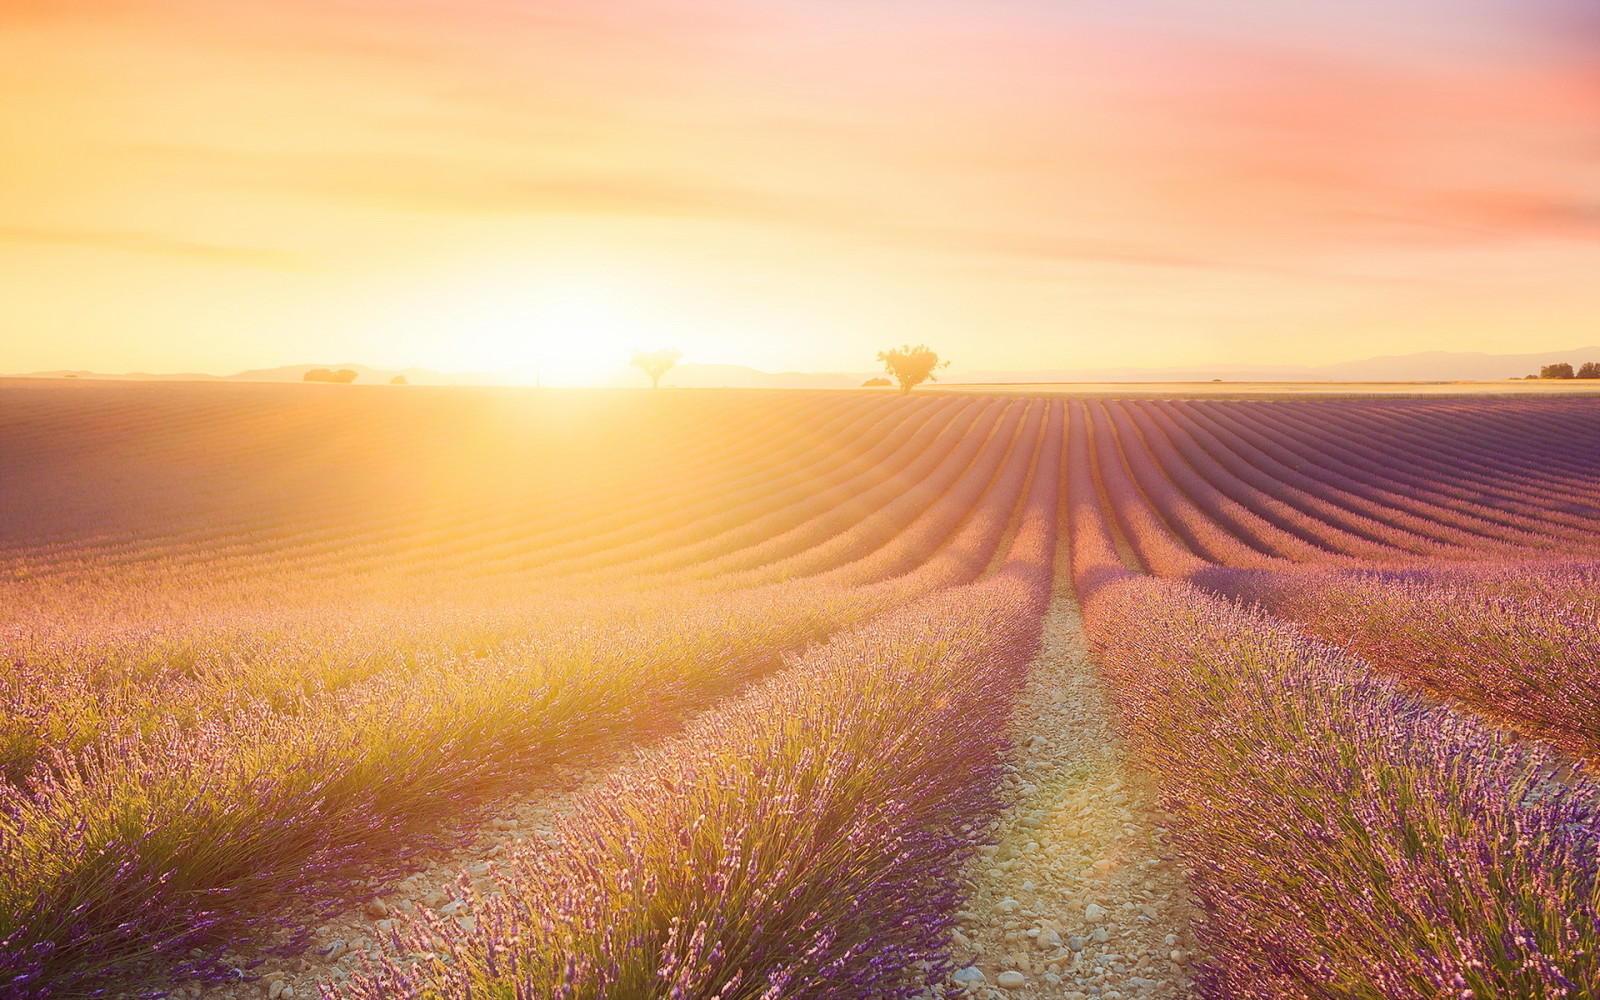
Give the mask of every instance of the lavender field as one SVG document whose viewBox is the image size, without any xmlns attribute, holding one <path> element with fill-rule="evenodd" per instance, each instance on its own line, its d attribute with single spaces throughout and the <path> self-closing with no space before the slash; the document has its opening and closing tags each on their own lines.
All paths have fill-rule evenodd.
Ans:
<svg viewBox="0 0 1600 1000">
<path fill-rule="evenodd" d="M 761 1000 L 962 996 L 1354 1000 L 1600 997 L 1600 399 L 1522 397 L 1128 398 L 989 392 L 495 390 L 416 387 L 7 381 L 0 400 L 0 998 L 96 997 Z M 1041 667 L 1074 604 L 1109 704 L 1102 721 L 1161 798 L 1163 857 L 1106 856 L 1099 868 L 1168 871 L 1190 917 L 1135 897 L 1083 906 L 1057 858 L 1087 813 L 1043 806 L 1015 825 L 1017 803 L 1048 783 L 1028 767 L 1073 734 L 1012 726 L 1026 689 L 1030 718 L 1051 720 Z M 998 871 L 1072 911 L 1058 920 L 1028 898 L 976 906 Z M 414 888 L 444 858 L 466 859 L 458 885 Z M 536 837 L 504 817 L 535 808 L 558 813 Z"/>
</svg>

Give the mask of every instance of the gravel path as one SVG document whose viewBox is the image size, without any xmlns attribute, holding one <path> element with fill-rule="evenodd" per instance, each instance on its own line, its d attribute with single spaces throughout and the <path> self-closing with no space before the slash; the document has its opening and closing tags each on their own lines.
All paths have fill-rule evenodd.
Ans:
<svg viewBox="0 0 1600 1000">
<path fill-rule="evenodd" d="M 1128 764 L 1116 727 L 1115 709 L 1087 650 L 1077 607 L 1069 596 L 1058 596 L 1046 617 L 1042 651 L 1033 663 L 1012 722 L 1015 752 L 1003 790 L 1008 804 L 994 826 L 995 846 L 985 848 L 968 875 L 975 887 L 952 938 L 951 956 L 959 967 L 951 982 L 928 991 L 928 996 L 1154 1000 L 1196 997 L 1187 971 L 1193 942 L 1188 928 L 1194 913 L 1179 866 L 1165 842 L 1166 827 L 1153 777 Z"/>
</svg>

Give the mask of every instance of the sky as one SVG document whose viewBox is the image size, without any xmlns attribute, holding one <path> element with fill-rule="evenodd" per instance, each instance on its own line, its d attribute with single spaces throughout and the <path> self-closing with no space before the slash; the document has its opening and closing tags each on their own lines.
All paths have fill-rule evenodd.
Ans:
<svg viewBox="0 0 1600 1000">
<path fill-rule="evenodd" d="M 0 0 L 0 370 L 233 371 L 301 362 L 417 366 L 584 384 L 625 363 L 631 350 L 676 346 L 688 362 L 742 364 L 773 371 L 870 370 L 881 348 L 926 342 L 960 370 L 1245 363 L 1314 364 L 1425 350 L 1524 352 L 1600 342 L 1600 16 L 1588 0 L 262 0 Z"/>
</svg>

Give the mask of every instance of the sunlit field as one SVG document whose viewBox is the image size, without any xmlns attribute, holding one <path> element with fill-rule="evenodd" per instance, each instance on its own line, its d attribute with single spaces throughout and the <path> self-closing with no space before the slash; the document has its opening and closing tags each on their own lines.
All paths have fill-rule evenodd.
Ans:
<svg viewBox="0 0 1600 1000">
<path fill-rule="evenodd" d="M 1498 381 L 1278 382 L 1137 382 L 965 384 L 947 387 L 951 391 L 1015 394 L 1055 394 L 1102 397 L 1211 398 L 1287 398 L 1343 396 L 1356 397 L 1467 396 L 1600 396 L 1600 380 L 1574 379 L 1509 379 Z"/>
<path fill-rule="evenodd" d="M 1600 996 L 1600 629 L 1600 399 L 1440 393 L 1430 398 L 1101 395 L 1058 391 L 632 391 L 4 380 L 0 397 L 0 997 L 567 998 L 1205 997 L 1209 1000 L 1476 1000 Z M 1043 787 L 1041 753 L 1090 721 L 1114 731 L 1128 768 L 1160 792 L 1160 851 L 1142 862 L 1111 850 L 1090 871 L 1129 874 L 1127 896 L 1076 903 L 1084 879 L 1057 860 L 1089 822 L 1076 805 L 1017 810 Z M 1020 736 L 1013 714 L 1058 643 L 1085 637 L 1110 698 L 1098 715 Z M 1153 907 L 1148 871 L 1171 880 L 1187 913 Z M 1025 874 L 1028 897 L 978 905 L 988 887 Z M 505 816 L 551 813 L 536 833 Z M 1045 689 L 1044 704 L 1091 703 Z M 460 883 L 429 881 L 448 861 Z"/>
</svg>

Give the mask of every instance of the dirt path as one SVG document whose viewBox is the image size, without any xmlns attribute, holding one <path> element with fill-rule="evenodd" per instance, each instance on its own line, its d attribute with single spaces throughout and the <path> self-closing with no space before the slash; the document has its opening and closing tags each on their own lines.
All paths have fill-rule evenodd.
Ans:
<svg viewBox="0 0 1600 1000">
<path fill-rule="evenodd" d="M 1166 830 L 1153 778 L 1128 764 L 1115 725 L 1115 709 L 1087 652 L 1077 607 L 1069 596 L 1058 596 L 1046 618 L 1042 651 L 1032 665 L 1012 723 L 1016 750 L 1004 790 L 1009 804 L 995 824 L 996 846 L 986 849 L 969 874 L 976 886 L 953 937 L 951 953 L 959 968 L 951 982 L 929 991 L 931 996 L 1152 1000 L 1194 998 L 1188 970 L 1192 908 L 1179 866 L 1164 843 Z"/>
</svg>

